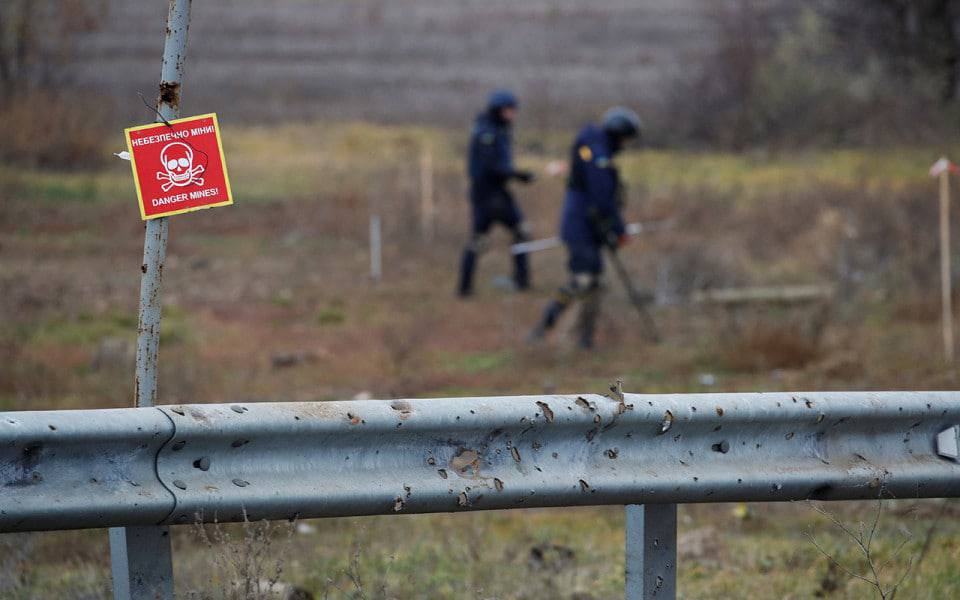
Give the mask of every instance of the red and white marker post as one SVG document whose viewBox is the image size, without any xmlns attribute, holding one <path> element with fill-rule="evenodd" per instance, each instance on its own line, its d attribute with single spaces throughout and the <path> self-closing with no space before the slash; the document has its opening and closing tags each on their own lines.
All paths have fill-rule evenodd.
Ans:
<svg viewBox="0 0 960 600">
<path fill-rule="evenodd" d="M 952 281 L 950 251 L 950 193 L 949 178 L 951 173 L 959 173 L 960 169 L 946 158 L 942 156 L 931 168 L 929 172 L 931 177 L 939 178 L 940 222 L 941 278 L 942 313 L 942 328 L 945 358 L 947 363 L 954 364 L 954 343 L 952 311 Z"/>
</svg>

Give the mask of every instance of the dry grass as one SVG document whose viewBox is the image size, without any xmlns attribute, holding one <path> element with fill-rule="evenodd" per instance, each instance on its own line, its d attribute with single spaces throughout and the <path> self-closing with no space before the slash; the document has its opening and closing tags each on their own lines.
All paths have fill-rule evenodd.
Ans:
<svg viewBox="0 0 960 600">
<path fill-rule="evenodd" d="M 676 230 L 643 237 L 623 252 L 637 279 L 674 304 L 655 309 L 666 342 L 656 347 L 639 344 L 639 326 L 622 291 L 611 280 L 596 353 L 579 354 L 562 335 L 533 350 L 522 339 L 555 288 L 566 279 L 563 252 L 537 254 L 533 260 L 535 290 L 529 294 L 505 294 L 489 281 L 509 271 L 508 236 L 499 234 L 480 267 L 478 297 L 468 303 L 453 300 L 457 255 L 465 238 L 467 211 L 459 152 L 463 132 L 355 125 L 224 131 L 237 205 L 175 219 L 165 272 L 160 394 L 162 403 L 346 399 L 364 390 L 377 397 L 597 391 L 621 375 L 628 390 L 662 392 L 806 389 L 951 389 L 956 373 L 928 356 L 940 339 L 936 319 L 913 317 L 898 307 L 936 297 L 935 190 L 922 174 L 906 179 L 930 152 L 904 150 L 901 167 L 888 155 L 829 154 L 780 158 L 650 152 L 625 160 L 631 191 L 630 220 L 676 217 Z M 102 367 L 108 340 L 131 339 L 138 287 L 142 236 L 125 163 L 94 174 L 0 170 L 0 409 L 128 406 L 133 386 L 126 369 Z M 320 521 L 315 534 L 294 535 L 283 578 L 331 598 L 357 598 L 356 577 L 369 598 L 612 598 L 622 587 L 622 514 L 616 508 Z M 725 554 L 683 563 L 680 587 L 696 598 L 798 598 L 812 595 L 830 567 L 799 534 L 811 519 L 793 507 L 756 507 L 754 518 L 741 522 L 720 506 L 684 508 L 682 529 L 715 528 L 721 532 Z M 803 329 L 809 315 L 774 311 L 751 315 L 731 337 L 726 318 L 684 303 L 689 292 L 705 286 L 833 282 L 842 290 L 820 338 Z M 45 534 L 31 552 L 30 583 L 105 578 L 106 547 L 95 535 Z M 946 521 L 936 549 L 905 585 L 902 598 L 952 597 L 960 591 L 955 528 Z M 427 142 L 435 148 L 438 236 L 428 245 L 419 238 L 417 178 L 409 169 L 408 154 Z M 546 179 L 517 193 L 539 237 L 554 234 L 562 181 Z M 380 204 L 386 232 L 384 281 L 375 285 L 367 278 L 366 227 L 373 198 Z M 178 568 L 214 560 L 209 548 L 182 534 L 178 539 Z M 550 141 L 541 154 L 520 153 L 522 163 L 538 167 L 555 155 Z M 834 598 L 857 598 L 857 589 L 841 580 Z M 276 369 L 277 356 L 309 357 Z M 689 166 L 685 171 L 667 168 L 676 161 Z M 65 547 L 80 558 L 65 562 Z"/>
</svg>

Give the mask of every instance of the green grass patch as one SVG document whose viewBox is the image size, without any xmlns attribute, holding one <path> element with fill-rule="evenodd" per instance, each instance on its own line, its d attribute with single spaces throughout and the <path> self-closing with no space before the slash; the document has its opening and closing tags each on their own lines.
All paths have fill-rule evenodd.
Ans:
<svg viewBox="0 0 960 600">
<path fill-rule="evenodd" d="M 334 305 L 321 309 L 317 317 L 318 324 L 322 326 L 333 326 L 343 324 L 346 320 L 346 315 L 342 307 L 338 305 Z"/>
<path fill-rule="evenodd" d="M 138 318 L 137 313 L 111 312 L 102 314 L 82 313 L 73 318 L 56 318 L 39 323 L 34 329 L 24 336 L 29 344 L 39 346 L 77 345 L 94 345 L 104 338 L 115 337 L 135 340 L 137 336 Z M 181 344 L 189 338 L 189 326 L 185 313 L 175 307 L 165 309 L 161 324 L 160 344 Z"/>
<path fill-rule="evenodd" d="M 450 371 L 471 374 L 476 374 L 495 370 L 509 363 L 514 357 L 513 351 L 498 351 L 496 352 L 484 352 L 450 357 L 446 362 L 446 368 Z"/>
</svg>

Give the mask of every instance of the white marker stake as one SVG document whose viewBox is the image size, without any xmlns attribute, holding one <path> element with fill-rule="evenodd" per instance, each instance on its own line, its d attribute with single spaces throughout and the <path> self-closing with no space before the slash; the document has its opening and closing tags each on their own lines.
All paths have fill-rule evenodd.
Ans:
<svg viewBox="0 0 960 600">
<path fill-rule="evenodd" d="M 421 183 L 421 227 L 424 240 L 428 242 L 432 240 L 434 232 L 435 209 L 434 204 L 434 181 L 432 152 L 428 146 L 423 151 L 421 157 L 420 173 Z"/>
<path fill-rule="evenodd" d="M 951 365 L 954 360 L 954 348 L 952 314 L 952 283 L 950 253 L 950 204 L 949 181 L 950 173 L 958 170 L 956 165 L 952 164 L 947 158 L 942 157 L 931 168 L 929 172 L 930 176 L 939 178 L 940 186 L 940 228 L 942 316 L 942 323 L 945 360 Z"/>
<path fill-rule="evenodd" d="M 379 282 L 382 277 L 382 251 L 381 228 L 381 220 L 379 215 L 372 215 L 370 219 L 370 269 L 371 279 L 375 282 Z"/>
<path fill-rule="evenodd" d="M 950 203 L 949 180 L 950 173 L 949 169 L 945 169 L 939 174 L 940 184 L 940 226 L 941 260 L 942 312 L 942 320 L 945 360 L 951 365 L 954 361 L 954 347 L 952 313 L 952 282 L 950 258 Z"/>
</svg>

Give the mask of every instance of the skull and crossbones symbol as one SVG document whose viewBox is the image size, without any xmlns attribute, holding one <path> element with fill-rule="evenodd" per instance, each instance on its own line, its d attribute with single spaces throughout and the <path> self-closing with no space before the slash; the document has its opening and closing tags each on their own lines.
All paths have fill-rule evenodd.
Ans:
<svg viewBox="0 0 960 600">
<path fill-rule="evenodd" d="M 171 142 L 162 149 L 160 159 L 164 170 L 156 173 L 157 180 L 166 182 L 160 186 L 165 193 L 175 186 L 182 187 L 193 184 L 203 186 L 204 180 L 200 175 L 205 171 L 205 166 L 193 164 L 194 152 L 190 146 L 182 142 Z"/>
</svg>

